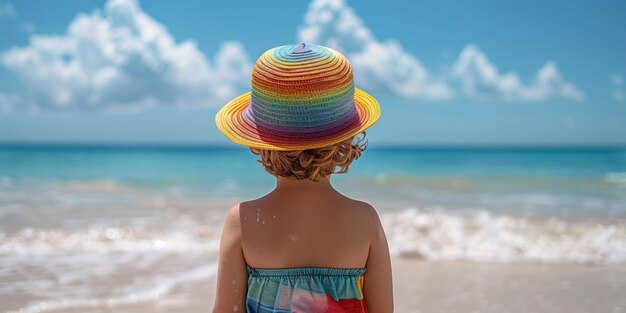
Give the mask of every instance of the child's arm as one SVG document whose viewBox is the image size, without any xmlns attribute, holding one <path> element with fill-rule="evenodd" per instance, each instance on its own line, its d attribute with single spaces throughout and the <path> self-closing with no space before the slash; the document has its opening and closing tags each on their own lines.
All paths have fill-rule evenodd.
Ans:
<svg viewBox="0 0 626 313">
<path fill-rule="evenodd" d="M 364 277 L 363 293 L 368 312 L 383 313 L 390 313 L 394 311 L 393 297 L 392 274 L 391 264 L 387 240 L 381 223 L 379 217 L 374 208 L 368 205 L 371 210 L 372 239 Z"/>
<path fill-rule="evenodd" d="M 241 243 L 241 227 L 239 211 L 239 204 L 229 210 L 225 221 L 220 244 L 216 290 L 216 295 L 212 313 L 239 312 L 246 312 L 245 304 L 247 289 L 248 274 L 246 268 L 246 263 L 243 254 Z"/>
</svg>

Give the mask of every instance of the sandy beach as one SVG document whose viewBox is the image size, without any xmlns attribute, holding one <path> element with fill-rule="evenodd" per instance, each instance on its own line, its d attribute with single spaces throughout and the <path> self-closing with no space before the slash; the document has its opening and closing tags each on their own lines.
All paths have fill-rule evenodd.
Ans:
<svg viewBox="0 0 626 313">
<path fill-rule="evenodd" d="M 393 258 L 395 313 L 494 313 L 498 312 L 519 313 L 525 312 L 566 313 L 626 312 L 626 266 L 588 265 L 505 264 L 472 263 L 464 262 L 431 262 L 402 258 Z M 58 312 L 122 312 L 131 313 L 168 312 L 205 313 L 211 310 L 214 299 L 214 278 L 182 286 L 155 302 L 110 308 L 62 310 Z"/>
<path fill-rule="evenodd" d="M 607 312 L 626 312 L 626 266 L 551 265 L 541 264 L 497 264 L 452 262 L 434 263 L 400 259 L 394 261 L 394 280 L 396 313 L 433 313 L 437 312 L 456 313 L 478 312 L 482 313 L 501 312 L 517 313 L 526 312 L 574 313 Z"/>
</svg>

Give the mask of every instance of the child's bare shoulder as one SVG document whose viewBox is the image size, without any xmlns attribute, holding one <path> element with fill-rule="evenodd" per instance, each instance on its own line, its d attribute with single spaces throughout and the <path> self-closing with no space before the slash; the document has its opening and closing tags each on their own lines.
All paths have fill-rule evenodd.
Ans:
<svg viewBox="0 0 626 313">
<path fill-rule="evenodd" d="M 355 199 L 351 199 L 349 198 L 353 208 L 356 210 L 358 210 L 362 213 L 366 212 L 368 214 L 376 214 L 376 209 L 369 203 L 365 201 Z"/>
<path fill-rule="evenodd" d="M 355 199 L 347 198 L 350 205 L 346 206 L 350 209 L 350 214 L 357 218 L 362 222 L 366 221 L 369 224 L 373 224 L 379 220 L 378 214 L 375 208 L 370 203 L 363 201 Z"/>
<path fill-rule="evenodd" d="M 236 216 L 240 218 L 242 221 L 252 215 L 253 215 L 254 208 L 257 208 L 259 203 L 259 199 L 250 199 L 252 200 L 247 200 L 236 203 L 230 210 L 231 214 Z"/>
</svg>

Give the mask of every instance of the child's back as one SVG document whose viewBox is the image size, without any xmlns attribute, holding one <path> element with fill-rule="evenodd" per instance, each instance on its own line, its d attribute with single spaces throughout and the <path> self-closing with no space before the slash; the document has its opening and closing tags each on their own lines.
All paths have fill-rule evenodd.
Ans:
<svg viewBox="0 0 626 313">
<path fill-rule="evenodd" d="M 329 312 L 333 309 L 342 310 L 337 312 L 392 312 L 391 268 L 386 239 L 376 211 L 369 204 L 343 196 L 332 187 L 328 179 L 323 179 L 319 182 L 278 178 L 275 190 L 261 198 L 241 203 L 230 209 L 222 238 L 221 254 L 231 271 L 221 269 L 214 313 L 219 306 L 235 303 L 231 306 L 234 311 L 243 311 L 242 289 L 245 289 L 245 312 L 282 312 L 281 309 L 287 309 L 291 312 Z M 243 270 L 244 266 L 247 271 L 247 279 Z"/>
<path fill-rule="evenodd" d="M 352 200 L 335 191 L 329 183 L 302 182 L 298 181 L 290 182 L 283 181 L 278 183 L 276 190 L 260 199 L 240 203 L 240 220 L 242 224 L 242 240 L 243 252 L 248 265 L 255 268 L 325 267 L 344 268 L 362 268 L 366 266 L 369 252 L 369 247 L 375 233 L 377 224 L 377 215 L 371 206 L 363 202 Z M 317 187 L 313 184 L 324 184 Z"/>
</svg>

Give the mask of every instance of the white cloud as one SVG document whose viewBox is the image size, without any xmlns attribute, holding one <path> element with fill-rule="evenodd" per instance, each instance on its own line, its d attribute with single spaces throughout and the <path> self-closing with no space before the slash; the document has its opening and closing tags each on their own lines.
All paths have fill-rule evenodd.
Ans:
<svg viewBox="0 0 626 313">
<path fill-rule="evenodd" d="M 344 53 L 350 60 L 353 65 L 356 84 L 364 89 L 371 91 L 379 90 L 410 99 L 440 100 L 452 98 L 453 92 L 446 83 L 430 74 L 419 60 L 414 56 L 406 52 L 398 42 L 392 39 L 379 41 L 365 25 L 360 17 L 342 0 L 313 0 L 306 14 L 304 24 L 300 26 L 298 33 L 299 40 L 308 43 L 330 46 Z"/>
<path fill-rule="evenodd" d="M 116 111 L 140 111 L 153 106 L 197 107 L 219 106 L 235 95 L 248 89 L 252 63 L 240 42 L 225 42 L 213 58 L 209 59 L 200 51 L 193 40 L 176 42 L 165 27 L 145 13 L 135 0 L 109 0 L 103 10 L 97 10 L 90 14 L 80 14 L 72 20 L 66 33 L 61 35 L 32 35 L 28 46 L 14 48 L 0 54 L 0 62 L 8 69 L 16 73 L 27 91 L 24 95 L 0 95 L 0 110 L 6 111 L 11 108 L 70 107 Z M 437 75 L 430 73 L 416 56 L 406 51 L 399 42 L 393 39 L 378 40 L 357 14 L 342 0 L 313 0 L 298 31 L 299 40 L 310 43 L 328 45 L 341 51 L 352 61 L 357 86 L 372 92 L 379 91 L 405 98 L 431 101 L 451 99 L 458 93 L 454 88 L 460 82 L 464 96 L 480 99 L 502 99 L 514 101 L 538 101 L 554 98 L 582 100 L 585 94 L 563 78 L 553 62 L 548 62 L 538 71 L 531 83 L 525 85 L 515 73 L 499 73 L 497 69 L 475 45 L 469 45 L 463 49 L 450 71 Z M 0 9 L 0 16 L 21 21 L 14 7 L 8 1 Z M 613 97 L 624 99 L 624 92 L 621 88 Z"/>
<path fill-rule="evenodd" d="M 299 29 L 298 37 L 300 41 L 331 46 L 343 52 L 351 61 L 354 66 L 355 78 L 356 82 L 365 89 L 375 90 L 382 89 L 396 95 L 410 99 L 443 100 L 452 98 L 455 93 L 451 85 L 459 81 L 466 96 L 477 99 L 501 99 L 515 101 L 540 101 L 552 98 L 562 98 L 579 101 L 584 98 L 584 94 L 572 84 L 563 79 L 555 64 L 549 61 L 538 71 L 531 84 L 527 85 L 523 84 L 516 73 L 500 74 L 497 69 L 475 45 L 469 45 L 463 49 L 458 59 L 452 67 L 452 72 L 446 75 L 436 76 L 430 73 L 416 56 L 404 50 L 399 42 L 393 39 L 379 41 L 365 25 L 360 17 L 342 0 L 313 0 L 305 16 L 305 22 Z"/>
<path fill-rule="evenodd" d="M 610 76 L 611 87 L 611 93 L 614 99 L 618 101 L 623 102 L 626 100 L 626 90 L 625 92 L 626 87 L 624 77 L 620 74 L 615 73 Z"/>
<path fill-rule="evenodd" d="M 165 27 L 146 14 L 134 0 L 109 0 L 103 12 L 97 10 L 90 14 L 80 14 L 72 21 L 65 35 L 33 35 L 27 47 L 11 49 L 2 55 L 2 63 L 17 74 L 29 91 L 29 101 L 40 106 L 60 107 L 105 108 L 115 110 L 141 110 L 147 107 L 162 105 L 190 107 L 218 106 L 249 84 L 249 75 L 252 65 L 242 45 L 237 42 L 225 42 L 211 62 L 199 50 L 195 42 L 190 40 L 176 43 Z"/>
<path fill-rule="evenodd" d="M 468 96 L 479 99 L 501 99 L 513 101 L 539 101 L 551 98 L 563 98 L 571 100 L 580 101 L 584 99 L 584 94 L 572 84 L 564 80 L 553 62 L 548 61 L 537 72 L 531 84 L 527 85 L 523 84 L 517 74 L 511 72 L 502 74 L 498 70 L 488 59 L 486 55 L 474 45 L 468 45 L 461 52 L 457 60 L 452 67 L 452 76 L 460 81 L 464 92 Z"/>
<path fill-rule="evenodd" d="M 29 33 L 35 31 L 35 25 L 31 22 L 26 21 L 22 19 L 17 11 L 11 2 L 5 2 L 4 4 L 0 4 L 0 18 L 5 18 L 10 20 L 17 24 L 21 28 L 25 31 Z"/>
</svg>

